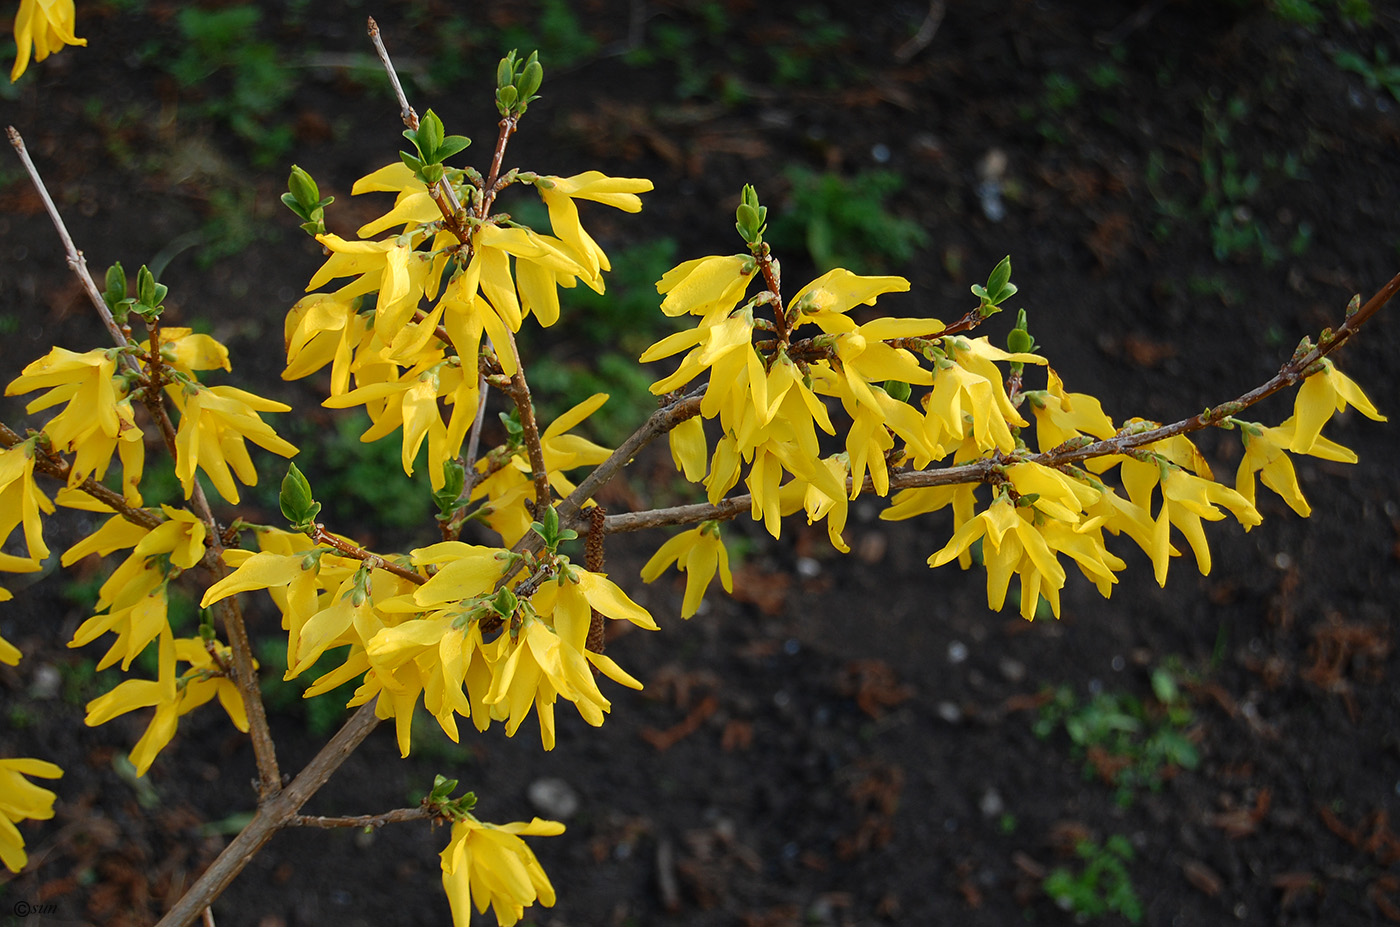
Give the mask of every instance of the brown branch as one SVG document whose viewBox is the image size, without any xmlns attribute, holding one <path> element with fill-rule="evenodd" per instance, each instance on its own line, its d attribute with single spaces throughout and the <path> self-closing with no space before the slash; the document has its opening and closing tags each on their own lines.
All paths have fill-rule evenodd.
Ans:
<svg viewBox="0 0 1400 927">
<path fill-rule="evenodd" d="M 315 533 L 310 536 L 315 544 L 323 544 L 343 555 L 364 562 L 372 569 L 381 569 L 403 579 L 420 585 L 426 582 L 426 578 L 411 570 L 389 560 L 378 554 L 350 543 L 326 531 L 323 525 L 317 523 L 313 525 Z"/>
<path fill-rule="evenodd" d="M 630 462 L 650 442 L 698 414 L 704 390 L 702 386 L 656 411 L 603 462 L 592 471 L 558 507 L 561 527 L 579 529 L 585 519 L 581 516 L 581 506 Z M 533 533 L 526 536 L 525 544 L 531 547 L 529 539 L 535 537 Z"/>
<path fill-rule="evenodd" d="M 89 477 L 76 487 L 114 510 L 128 521 L 150 530 L 160 525 L 165 519 L 146 509 L 129 506 L 122 495 Z M 67 485 L 71 472 L 71 464 L 58 453 L 50 450 L 35 456 L 35 469 L 58 480 Z M 0 422 L 0 447 L 11 448 L 27 439 Z"/>
<path fill-rule="evenodd" d="M 531 472 L 535 493 L 535 506 L 534 515 L 538 518 L 552 502 L 552 491 L 549 483 L 547 467 L 544 458 L 540 432 L 533 408 L 530 390 L 514 335 L 507 330 L 510 342 L 509 346 L 517 368 L 515 373 L 511 376 L 509 388 L 505 390 L 515 404 L 522 428 L 522 437 L 531 465 Z"/>
<path fill-rule="evenodd" d="M 242 869 L 246 867 L 277 830 L 290 825 L 300 809 L 345 761 L 376 726 L 375 703 L 371 701 L 361 707 L 286 788 L 262 799 L 253 818 L 225 848 L 210 866 L 159 923 L 156 927 L 186 927 L 200 916 L 200 912 L 222 893 Z"/>
<path fill-rule="evenodd" d="M 290 827 L 343 828 L 377 829 L 388 824 L 431 819 L 436 816 L 433 810 L 426 807 L 396 809 L 376 815 L 340 816 L 293 815 L 284 825 Z"/>
</svg>

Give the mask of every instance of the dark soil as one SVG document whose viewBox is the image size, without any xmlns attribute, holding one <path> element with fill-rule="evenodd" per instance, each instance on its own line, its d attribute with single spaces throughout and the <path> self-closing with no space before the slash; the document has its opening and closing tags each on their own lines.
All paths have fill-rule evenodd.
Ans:
<svg viewBox="0 0 1400 927">
<path fill-rule="evenodd" d="M 740 184 L 752 181 L 777 215 L 790 196 L 790 165 L 851 176 L 880 167 L 905 179 L 891 207 L 928 233 L 914 259 L 886 267 L 913 280 L 913 295 L 881 302 L 891 313 L 954 318 L 968 307 L 968 289 L 1009 253 L 1034 334 L 1071 389 L 1101 395 L 1111 415 L 1173 421 L 1264 382 L 1294 348 L 1400 271 L 1400 99 L 1336 64 L 1337 52 L 1400 57 L 1400 12 L 1378 1 L 1369 28 L 1346 23 L 1330 2 L 1311 31 L 1254 2 L 952 3 L 930 43 L 897 60 L 927 12 L 922 3 L 588 2 L 576 4 L 583 34 L 541 26 L 563 3 L 401 4 L 323 11 L 270 5 L 256 35 L 277 47 L 298 92 L 258 118 L 293 131 L 296 145 L 266 168 L 208 104 L 230 94 L 228 68 L 191 87 L 168 75 L 182 9 L 227 4 L 79 3 L 79 31 L 91 44 L 47 60 L 3 99 L 96 273 L 120 258 L 130 270 L 164 252 L 174 320 L 202 320 L 232 348 L 239 383 L 302 401 L 304 434 L 330 427 L 314 385 L 278 382 L 281 318 L 321 259 L 275 200 L 293 159 L 338 197 L 329 224 L 346 235 L 383 205 L 349 201 L 352 180 L 396 158 L 400 125 L 380 74 L 342 66 L 369 51 L 361 23 L 374 12 L 422 110 L 431 106 L 486 159 L 495 132 L 489 90 L 496 57 L 537 27 L 547 36 L 545 96 L 532 107 L 507 163 L 560 175 L 588 168 L 656 181 L 642 214 L 585 216 L 610 253 L 669 235 L 680 259 L 737 250 L 732 214 Z M 608 651 L 647 684 L 643 694 L 613 688 L 614 713 L 599 731 L 561 711 L 558 748 L 543 754 L 531 721 L 513 741 L 496 730 L 455 747 L 427 731 L 407 762 L 380 729 L 305 811 L 357 815 L 413 804 L 441 771 L 477 792 L 485 820 L 529 819 L 531 783 L 559 778 L 582 800 L 564 835 L 532 842 L 560 894 L 557 906 L 528 912 L 539 925 L 1071 924 L 1040 884 L 1055 867 L 1084 871 L 1074 845 L 1124 835 L 1135 852 L 1125 865 L 1147 924 L 1366 924 L 1400 919 L 1400 841 L 1387 826 L 1400 789 L 1400 704 L 1393 681 L 1395 603 L 1400 600 L 1400 440 L 1395 429 L 1351 415 L 1336 419 L 1328 434 L 1361 454 L 1358 466 L 1297 460 L 1314 518 L 1301 520 L 1261 489 L 1262 526 L 1210 525 L 1216 567 L 1204 578 L 1184 558 L 1160 590 L 1139 553 L 1110 601 L 1076 578 L 1065 590 L 1063 619 L 1030 622 L 985 608 L 985 574 L 924 566 L 946 537 L 946 521 L 880 522 L 873 498 L 854 510 L 848 557 L 830 553 L 822 528 L 788 525 L 779 544 L 747 525 L 732 531 L 747 552 L 734 599 L 715 594 L 702 616 L 679 622 L 680 586 L 630 581 L 657 537 L 620 538 L 609 547 L 610 571 L 659 617 L 662 633 L 616 635 Z M 0 672 L 6 710 L 0 755 L 46 757 L 64 768 L 55 820 L 24 827 L 32 865 L 0 886 L 0 919 L 51 903 L 28 924 L 151 924 L 214 857 L 254 804 L 252 751 L 215 708 L 194 714 L 141 782 L 115 770 L 146 719 L 81 726 L 93 653 L 64 648 L 91 599 L 55 570 L 5 604 L 0 629 L 27 657 Z M 282 832 L 213 908 L 220 927 L 446 923 L 437 859 L 447 833 L 414 823 L 375 832 Z M 35 196 L 13 163 L 0 172 L 0 367 L 10 376 L 54 343 L 81 350 L 96 343 L 91 317 Z M 1156 788 L 1124 788 L 1112 757 L 1080 755 L 1061 725 L 1041 739 L 1034 730 L 1051 692 L 1132 694 L 1160 719 L 1149 673 L 1175 660 L 1196 768 L 1163 767 Z M 1400 332 L 1393 307 L 1340 355 L 1340 364 L 1392 416 Z M 324 741 L 295 705 L 273 717 L 281 765 L 296 771 Z M 607 501 L 615 512 L 661 500 L 669 463 L 644 459 Z M 419 542 L 368 514 L 328 511 L 333 528 L 383 544 Z M 1003 219 L 991 221 L 978 198 L 979 167 L 1002 157 Z M 542 363 L 561 366 L 602 352 L 584 323 Z M 1226 480 L 1240 456 L 1235 435 L 1201 439 Z M 812 272 L 799 244 L 781 255 L 791 287 Z M 45 527 L 57 551 L 86 529 L 56 517 Z M 272 609 L 252 605 L 254 633 L 276 635 Z M 1282 398 L 1257 416 L 1273 424 L 1289 414 Z M 660 53 L 639 63 L 637 41 Z"/>
</svg>

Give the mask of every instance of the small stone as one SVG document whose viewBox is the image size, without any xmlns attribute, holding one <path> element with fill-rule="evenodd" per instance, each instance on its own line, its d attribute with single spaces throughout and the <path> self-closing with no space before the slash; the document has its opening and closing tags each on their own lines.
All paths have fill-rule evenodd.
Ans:
<svg viewBox="0 0 1400 927">
<path fill-rule="evenodd" d="M 938 703 L 936 707 L 936 711 L 939 717 L 947 723 L 954 724 L 961 722 L 963 718 L 963 713 L 960 707 L 952 701 L 945 700 Z M 1400 782 L 1397 782 L 1396 791 L 1400 795 Z"/>
<path fill-rule="evenodd" d="M 549 819 L 564 820 L 572 817 L 579 810 L 580 802 L 576 790 L 561 778 L 547 777 L 538 779 L 531 783 L 527 790 L 527 798 L 537 811 Z"/>
<path fill-rule="evenodd" d="M 979 809 L 985 818 L 996 818 L 1005 812 L 1006 807 L 1003 798 L 995 788 L 989 788 L 983 794 L 979 802 Z"/>
<path fill-rule="evenodd" d="M 953 641 L 948 645 L 947 654 L 947 658 L 949 662 L 956 665 L 966 661 L 969 655 L 969 651 L 966 645 L 959 641 Z"/>
<path fill-rule="evenodd" d="M 998 669 L 1004 679 L 1009 682 L 1018 683 L 1024 679 L 1027 671 L 1024 663 L 1009 657 L 1004 657 L 998 661 Z"/>
<path fill-rule="evenodd" d="M 35 671 L 29 692 L 31 697 L 37 700 L 50 700 L 58 696 L 63 681 L 59 670 L 51 664 L 40 664 Z"/>
</svg>

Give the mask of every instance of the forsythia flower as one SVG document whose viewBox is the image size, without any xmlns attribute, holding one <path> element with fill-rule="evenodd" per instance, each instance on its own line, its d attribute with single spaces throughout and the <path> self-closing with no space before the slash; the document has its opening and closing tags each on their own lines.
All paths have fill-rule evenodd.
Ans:
<svg viewBox="0 0 1400 927">
<path fill-rule="evenodd" d="M 686 586 L 680 617 L 687 619 L 697 612 L 706 590 L 718 570 L 724 590 L 733 593 L 733 582 L 727 551 L 721 539 L 718 522 L 705 522 L 696 528 L 677 535 L 666 541 L 642 568 L 641 577 L 647 584 L 658 578 L 666 567 L 674 563 L 680 571 L 687 574 Z"/>
<path fill-rule="evenodd" d="M 49 550 L 43 540 L 40 513 L 51 514 L 54 510 L 53 504 L 38 487 L 33 477 L 36 436 L 0 452 L 0 543 L 4 542 L 18 525 L 22 523 L 30 561 L 41 561 L 48 557 Z"/>
<path fill-rule="evenodd" d="M 24 841 L 15 824 L 25 819 L 44 820 L 52 819 L 55 793 L 30 783 L 25 776 L 53 779 L 63 776 L 63 770 L 53 763 L 33 758 L 0 759 L 0 860 L 11 872 L 19 872 L 27 863 Z"/>
<path fill-rule="evenodd" d="M 75 36 L 76 14 L 73 0 L 21 0 L 13 28 L 17 54 L 11 73 L 11 82 L 15 82 L 26 71 L 32 53 L 34 61 L 42 61 L 50 54 L 58 52 L 66 45 L 86 46 L 87 40 Z"/>
<path fill-rule="evenodd" d="M 511 927 L 519 921 L 526 907 L 532 906 L 537 899 L 545 907 L 552 907 L 556 897 L 553 887 L 534 854 L 519 836 L 553 836 L 565 832 L 562 823 L 535 818 L 529 823 L 518 822 L 505 825 L 482 823 L 469 815 L 453 824 L 449 843 L 441 854 L 442 882 L 449 900 L 455 927 L 469 927 L 473 903 L 480 914 L 491 906 L 500 927 Z"/>
<path fill-rule="evenodd" d="M 1322 427 L 1336 413 L 1351 405 L 1373 421 L 1387 421 L 1386 417 L 1381 415 L 1356 383 L 1336 369 L 1329 358 L 1321 360 L 1322 370 L 1308 377 L 1299 389 L 1295 399 L 1294 417 L 1295 423 L 1293 439 L 1288 448 L 1295 453 L 1310 453 Z"/>
<path fill-rule="evenodd" d="M 241 694 L 232 680 L 226 677 L 201 638 L 175 640 L 167 625 L 160 635 L 157 680 L 127 679 L 107 693 L 89 702 L 84 723 L 88 726 L 97 726 L 132 710 L 154 706 L 155 712 L 146 730 L 129 754 L 138 776 L 144 775 L 158 754 L 170 741 L 176 732 L 179 717 L 217 697 L 237 729 L 245 733 L 248 729 L 245 706 Z M 231 662 L 231 652 L 227 646 L 215 644 L 216 652 L 226 665 Z M 190 668 L 176 676 L 176 661 L 191 663 Z"/>
<path fill-rule="evenodd" d="M 1276 427 L 1264 427 L 1257 423 L 1239 422 L 1241 437 L 1245 444 L 1245 452 L 1237 471 L 1236 490 L 1253 505 L 1255 501 L 1255 474 L 1258 473 L 1263 483 L 1279 495 L 1299 516 L 1308 517 L 1312 511 L 1298 485 L 1295 471 L 1287 452 L 1294 442 L 1297 418 L 1291 417 Z M 1313 441 L 1309 454 L 1324 459 L 1347 463 L 1356 463 L 1357 457 L 1353 451 L 1318 435 Z"/>
<path fill-rule="evenodd" d="M 56 347 L 44 357 L 28 365 L 4 390 L 7 396 L 48 388 L 48 393 L 28 403 L 26 411 L 31 413 L 66 402 L 64 410 L 48 421 L 43 430 L 55 451 L 77 452 L 69 474 L 68 487 L 77 486 L 90 476 L 103 479 L 113 454 L 119 452 L 124 471 L 123 490 L 127 499 L 139 505 L 137 488 L 144 465 L 144 435 L 136 425 L 125 379 L 116 376 L 118 351 L 99 349 L 80 354 Z"/>
<path fill-rule="evenodd" d="M 203 469 L 220 495 L 231 503 L 239 503 L 239 495 L 230 470 L 246 485 L 257 485 L 258 474 L 248 454 L 245 441 L 250 440 L 264 448 L 285 457 L 295 456 L 297 448 L 280 437 L 257 413 L 269 411 L 290 411 L 290 406 L 229 386 L 183 386 L 174 384 L 166 388 L 180 410 L 181 416 L 175 440 L 177 457 L 176 472 L 187 499 L 193 492 L 196 467 Z"/>
</svg>

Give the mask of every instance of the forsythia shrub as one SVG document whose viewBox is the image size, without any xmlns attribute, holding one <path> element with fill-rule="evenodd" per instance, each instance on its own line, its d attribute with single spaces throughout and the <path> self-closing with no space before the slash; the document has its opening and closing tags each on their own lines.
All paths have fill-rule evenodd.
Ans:
<svg viewBox="0 0 1400 927">
<path fill-rule="evenodd" d="M 686 260 L 657 281 L 660 312 L 692 323 L 646 350 L 643 363 L 679 358 L 653 384 L 661 408 L 616 450 L 573 433 L 609 397 L 595 394 L 547 424 L 538 421 L 515 335 L 525 324 L 552 325 L 560 317 L 559 287 L 603 290 L 610 260 L 580 222 L 580 200 L 637 213 L 652 183 L 589 171 L 566 177 L 503 167 L 507 144 L 542 84 L 541 63 L 510 53 L 496 74 L 500 133 L 485 171 L 451 164 L 470 142 L 400 100 L 410 151 L 354 184 L 354 194 L 392 193 L 392 205 L 350 240 L 324 231 L 325 199 L 310 176 L 293 166 L 284 201 L 327 254 L 284 325 L 288 380 L 330 369 L 328 408 L 363 407 L 371 420 L 364 442 L 399 436 L 403 469 L 411 475 L 424 444 L 441 540 L 403 553 L 372 552 L 321 524 L 311 483 L 293 464 L 281 484 L 282 527 L 216 519 L 205 486 L 231 504 L 261 477 L 246 445 L 293 457 L 273 418 L 290 407 L 209 378 L 232 369 L 228 350 L 214 338 L 160 323 L 165 290 L 143 266 L 133 286 L 118 263 L 97 288 L 54 210 L 53 216 L 115 344 L 82 352 L 55 347 L 8 383 L 6 395 L 36 394 L 26 411 L 51 413 L 36 431 L 0 430 L 0 538 L 21 527 L 27 556 L 0 554 L 0 571 L 35 572 L 49 556 L 42 524 L 59 506 L 106 514 L 100 528 L 60 556 L 65 567 L 89 555 L 122 555 L 69 646 L 107 645 L 98 665 L 127 671 L 154 645 L 155 679 L 132 677 L 87 705 L 88 726 L 137 710 L 154 710 L 130 757 L 139 776 L 155 762 L 184 715 L 216 699 L 239 730 L 251 732 L 259 768 L 259 813 L 166 919 L 188 924 L 276 828 L 303 823 L 296 811 L 379 720 L 393 719 L 404 756 L 419 701 L 454 742 L 463 718 L 482 731 L 496 721 L 512 736 L 533 713 L 544 749 L 554 747 L 555 706 L 564 699 L 595 727 L 612 708 L 598 677 L 635 689 L 642 684 L 601 650 L 605 619 L 657 630 L 658 624 L 602 567 L 602 540 L 609 532 L 667 525 L 693 526 L 663 542 L 641 573 L 649 583 L 673 565 L 687 575 L 681 617 L 693 616 L 714 577 L 732 589 L 722 523 L 746 513 L 777 538 L 788 515 L 825 522 L 831 544 L 841 551 L 849 504 L 864 493 L 890 499 L 882 517 L 902 520 L 952 507 L 954 532 L 927 563 L 971 565 L 978 542 L 991 608 L 1003 607 L 1013 576 L 1019 578 L 1021 615 L 1033 619 L 1043 599 L 1057 617 L 1070 563 L 1107 597 L 1125 565 L 1109 542 L 1122 535 L 1148 555 L 1158 583 L 1188 547 L 1202 574 L 1212 565 L 1202 522 L 1234 517 L 1246 530 L 1261 522 L 1255 503 L 1258 481 L 1308 516 L 1291 458 L 1300 454 L 1353 463 L 1356 455 L 1320 434 L 1330 417 L 1348 406 L 1380 421 L 1384 417 L 1328 356 L 1400 288 L 1400 277 L 1315 343 L 1306 338 L 1276 377 L 1246 395 L 1174 424 L 1110 418 L 1096 397 L 1070 391 L 1037 350 L 1023 310 L 1004 349 L 970 333 L 1016 293 L 1008 257 L 973 292 L 977 304 L 950 323 L 928 317 L 851 317 L 857 306 L 896 305 L 909 281 L 832 269 L 784 298 L 779 263 L 764 238 L 766 209 L 748 186 L 735 217 L 742 250 Z M 557 821 L 489 825 L 473 816 L 475 798 L 441 777 L 420 808 L 314 822 L 326 826 L 370 826 L 420 818 L 451 822 L 441 876 L 458 925 L 490 907 L 501 925 L 514 924 L 533 903 L 554 904 L 554 888 L 522 837 L 560 834 Z M 288 679 L 318 667 L 308 698 L 358 680 L 348 704 L 362 708 L 310 766 L 284 787 L 261 703 L 238 594 L 262 590 L 282 614 Z M 590 499 L 645 443 L 666 433 L 678 472 L 706 490 L 707 503 L 607 517 Z M 51 817 L 55 795 L 24 778 L 61 776 L 52 762 L 0 759 L 0 860 L 15 872 L 27 862 L 16 821 Z M 72 2 L 24 0 L 15 26 L 20 51 L 12 77 L 75 39 Z M 145 431 L 151 428 L 173 457 L 184 505 L 144 505 Z M 1207 426 L 1237 431 L 1245 450 L 1232 486 L 1217 480 L 1188 435 Z M 199 635 L 177 639 L 167 617 L 170 584 L 193 580 L 202 590 Z M 498 197 L 525 187 L 548 211 L 548 230 L 530 228 L 496 211 Z M 1293 415 L 1275 426 L 1242 417 L 1260 398 L 1298 384 Z M 489 390 L 509 399 L 505 444 L 483 450 L 480 429 Z M 471 522 L 496 539 L 484 545 L 460 539 Z M 563 546 L 588 532 L 582 564 Z M 17 663 L 20 651 L 0 639 L 0 662 Z M 42 191 L 17 132 L 10 138 Z"/>
</svg>

